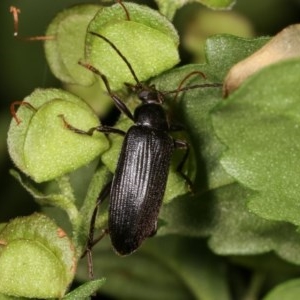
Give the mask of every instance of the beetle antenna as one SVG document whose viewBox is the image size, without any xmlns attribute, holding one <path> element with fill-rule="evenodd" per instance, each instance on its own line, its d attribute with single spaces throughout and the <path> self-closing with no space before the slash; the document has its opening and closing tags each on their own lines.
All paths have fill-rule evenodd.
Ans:
<svg viewBox="0 0 300 300">
<path fill-rule="evenodd" d="M 188 90 L 197 88 L 214 87 L 221 87 L 222 85 L 222 83 L 208 83 L 200 84 L 189 86 L 182 87 L 185 82 L 191 77 L 196 75 L 200 75 L 202 78 L 207 79 L 206 75 L 203 72 L 199 71 L 193 71 L 186 75 L 181 81 L 176 90 L 166 91 L 162 92 L 164 96 L 165 95 L 174 93 L 176 94 L 174 98 L 177 99 L 178 95 L 180 92 Z"/>
<path fill-rule="evenodd" d="M 190 73 L 183 78 L 180 83 L 177 89 L 180 91 L 181 90 L 184 83 L 191 77 L 195 75 L 200 75 L 202 78 L 207 79 L 206 75 L 203 72 L 199 71 L 194 71 Z"/>
<path fill-rule="evenodd" d="M 131 65 L 127 59 L 113 43 L 108 39 L 102 35 L 98 33 L 94 32 L 89 32 L 89 33 L 102 39 L 106 42 L 113 48 L 126 64 L 128 67 L 134 79 L 139 86 L 140 82 L 135 73 L 132 66 Z"/>
<path fill-rule="evenodd" d="M 176 93 L 174 98 L 175 102 L 177 98 L 179 93 L 181 92 L 183 84 L 191 77 L 195 75 L 199 75 L 205 79 L 206 79 L 206 75 L 203 72 L 199 71 L 194 71 L 190 73 L 183 78 L 178 86 L 177 91 L 177 93 Z"/>
<path fill-rule="evenodd" d="M 121 0 L 116 0 L 117 3 L 119 3 L 125 12 L 127 20 L 130 21 L 130 16 L 128 11 L 125 6 Z"/>
<path fill-rule="evenodd" d="M 221 87 L 224 85 L 221 83 L 209 83 L 197 84 L 195 85 L 182 87 L 185 82 L 191 77 L 196 75 L 200 75 L 202 78 L 207 79 L 206 75 L 203 72 L 199 71 L 193 71 L 186 75 L 181 81 L 177 88 L 178 89 L 167 91 L 160 92 L 164 95 L 176 93 L 174 99 L 176 100 L 178 96 L 179 93 L 185 91 L 198 88 L 215 87 Z"/>
<path fill-rule="evenodd" d="M 221 87 L 224 85 L 221 83 L 206 83 L 202 84 L 198 84 L 190 86 L 187 86 L 179 89 L 178 87 L 176 90 L 166 91 L 162 92 L 163 94 L 164 95 L 176 93 L 175 98 L 177 98 L 177 95 L 181 92 L 193 89 L 199 88 L 216 87 Z"/>
<path fill-rule="evenodd" d="M 12 116 L 15 120 L 18 126 L 21 122 L 21 121 L 17 116 L 15 108 L 15 106 L 26 106 L 34 111 L 36 111 L 36 108 L 32 106 L 29 102 L 21 101 L 15 101 L 11 103 L 10 107 L 10 111 Z"/>
<path fill-rule="evenodd" d="M 14 27 L 14 36 L 17 40 L 18 39 L 25 41 L 37 41 L 52 40 L 56 38 L 53 36 L 40 36 L 24 37 L 20 37 L 19 34 L 18 30 L 19 24 L 19 15 L 21 12 L 22 11 L 18 8 L 14 6 L 10 6 L 10 13 L 11 13 L 13 17 Z"/>
<path fill-rule="evenodd" d="M 203 84 L 198 84 L 190 86 L 182 87 L 184 88 L 168 91 L 162 93 L 166 94 L 177 93 L 184 91 L 188 91 L 187 90 L 199 88 L 214 87 L 221 87 L 224 85 L 221 83 L 205 83 Z"/>
</svg>

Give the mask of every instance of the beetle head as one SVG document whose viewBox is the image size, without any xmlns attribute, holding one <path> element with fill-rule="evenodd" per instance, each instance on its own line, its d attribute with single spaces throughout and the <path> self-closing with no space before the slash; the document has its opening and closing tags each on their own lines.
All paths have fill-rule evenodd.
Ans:
<svg viewBox="0 0 300 300">
<path fill-rule="evenodd" d="M 164 102 L 164 98 L 162 93 L 155 88 L 155 85 L 147 86 L 141 83 L 134 85 L 126 84 L 133 92 L 137 94 L 138 98 L 143 102 L 141 103 L 152 103 L 161 104 Z"/>
</svg>

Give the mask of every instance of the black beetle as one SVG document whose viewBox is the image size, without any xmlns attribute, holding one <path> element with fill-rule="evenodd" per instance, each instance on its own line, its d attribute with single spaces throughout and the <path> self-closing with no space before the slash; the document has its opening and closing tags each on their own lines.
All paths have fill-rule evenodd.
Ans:
<svg viewBox="0 0 300 300">
<path fill-rule="evenodd" d="M 134 119 L 135 124 L 127 132 L 123 144 L 116 170 L 113 178 L 110 195 L 109 214 L 108 226 L 113 247 L 119 254 L 123 255 L 130 254 L 139 247 L 143 240 L 152 235 L 156 232 L 158 214 L 161 206 L 167 180 L 170 161 L 171 156 L 176 143 L 168 134 L 169 128 L 163 108 L 158 103 L 154 93 L 142 91 L 138 97 L 144 102 L 135 110 Z"/>
<path fill-rule="evenodd" d="M 156 90 L 154 86 L 147 86 L 139 81 L 131 65 L 110 40 L 98 33 L 89 32 L 110 44 L 113 49 L 119 54 L 127 65 L 136 81 L 136 85 L 128 85 L 135 92 L 142 103 L 135 110 L 133 115 L 119 97 L 112 92 L 106 76 L 89 64 L 80 62 L 78 63 L 101 77 L 110 96 L 119 110 L 127 115 L 134 123 L 127 132 L 108 126 L 99 126 L 91 129 L 87 132 L 75 128 L 64 120 L 66 127 L 78 133 L 92 135 L 94 131 L 109 133 L 117 133 L 125 136 L 113 180 L 106 186 L 98 197 L 97 206 L 110 194 L 109 209 L 108 230 L 114 250 L 121 255 L 128 255 L 135 251 L 147 237 L 154 235 L 157 229 L 157 221 L 165 190 L 171 157 L 175 148 L 185 148 L 186 152 L 176 170 L 191 184 L 187 176 L 182 173 L 182 168 L 188 156 L 189 148 L 185 141 L 174 139 L 169 135 L 169 131 L 178 130 L 177 126 L 172 127 L 168 122 L 165 110 L 162 106 L 165 94 L 174 93 L 193 88 L 204 87 L 219 87 L 221 84 L 204 84 L 178 89 L 173 91 L 163 92 Z M 88 254 L 95 243 L 93 239 L 95 221 L 97 213 L 97 208 L 92 216 L 89 241 L 87 247 Z"/>
<path fill-rule="evenodd" d="M 91 135 L 95 130 L 108 133 L 117 133 L 125 136 L 113 180 L 99 197 L 97 204 L 101 203 L 106 196 L 110 193 L 109 208 L 108 230 L 114 250 L 121 255 L 128 255 L 137 249 L 146 238 L 156 233 L 158 216 L 165 190 L 171 157 L 175 148 L 185 148 L 186 152 L 177 169 L 180 173 L 188 154 L 188 144 L 184 141 L 174 139 L 168 134 L 172 129 L 168 122 L 166 113 L 161 104 L 164 100 L 162 92 L 156 90 L 154 86 L 147 86 L 139 82 L 127 59 L 126 64 L 129 65 L 137 84 L 133 86 L 129 85 L 135 92 L 142 103 L 135 110 L 133 115 L 122 101 L 111 91 L 106 77 L 91 65 L 80 62 L 82 66 L 101 76 L 111 97 L 118 108 L 128 116 L 134 123 L 126 133 L 118 129 L 105 126 L 101 126 L 91 129 L 87 132 L 83 132 L 66 123 L 67 127 L 77 132 Z M 103 39 L 115 47 L 110 41 L 100 34 L 90 32 Z M 187 177 L 183 176 L 190 183 Z"/>
</svg>

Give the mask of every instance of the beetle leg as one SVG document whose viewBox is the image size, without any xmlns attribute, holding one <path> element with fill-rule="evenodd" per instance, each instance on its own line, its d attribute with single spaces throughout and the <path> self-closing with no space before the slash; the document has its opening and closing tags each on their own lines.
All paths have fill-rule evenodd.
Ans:
<svg viewBox="0 0 300 300">
<path fill-rule="evenodd" d="M 68 123 L 65 118 L 64 115 L 59 115 L 60 118 L 62 118 L 64 125 L 66 128 L 76 133 L 85 135 L 92 136 L 95 131 L 106 133 L 114 133 L 119 134 L 123 136 L 125 136 L 126 133 L 123 131 L 119 129 L 112 127 L 108 126 L 104 126 L 100 125 L 99 126 L 90 128 L 88 131 L 85 131 L 77 128 Z"/>
<path fill-rule="evenodd" d="M 91 218 L 88 237 L 86 248 L 82 256 L 83 257 L 87 254 L 88 266 L 88 270 L 89 276 L 92 280 L 94 276 L 93 268 L 92 251 L 92 247 L 97 243 L 107 234 L 107 230 L 104 230 L 98 238 L 94 239 L 95 224 L 99 206 L 105 199 L 109 194 L 112 182 L 108 182 L 102 190 L 99 195 L 97 199 L 96 205 Z M 87 131 L 82 130 L 75 127 L 68 123 L 63 115 L 59 115 L 60 118 L 62 118 L 64 125 L 67 129 L 79 134 L 83 134 L 85 135 L 92 136 L 95 131 L 106 133 L 116 133 L 124 136 L 126 133 L 119 129 L 107 126 L 99 126 L 91 128 Z"/>
<path fill-rule="evenodd" d="M 190 150 L 189 144 L 185 141 L 181 140 L 174 140 L 174 142 L 175 148 L 184 149 L 186 150 L 182 159 L 178 165 L 176 170 L 185 180 L 192 191 L 193 191 L 193 184 L 190 178 L 185 174 L 184 174 L 182 170 L 187 160 Z"/>
<path fill-rule="evenodd" d="M 93 212 L 90 223 L 90 227 L 88 237 L 86 248 L 82 256 L 83 258 L 86 254 L 87 255 L 89 276 L 92 280 L 94 278 L 93 265 L 92 254 L 92 250 L 93 246 L 99 242 L 107 233 L 107 230 L 103 230 L 101 234 L 98 238 L 94 239 L 95 224 L 100 204 L 106 199 L 110 192 L 112 181 L 110 181 L 110 182 L 106 184 L 100 193 L 97 199 L 96 206 Z"/>
<path fill-rule="evenodd" d="M 97 69 L 91 65 L 80 61 L 77 63 L 82 66 L 91 71 L 102 79 L 103 83 L 104 83 L 108 93 L 114 102 L 117 108 L 122 112 L 129 118 L 132 120 L 134 120 L 133 116 L 130 111 L 121 99 L 115 94 L 111 91 L 107 77 L 103 74 Z"/>
</svg>

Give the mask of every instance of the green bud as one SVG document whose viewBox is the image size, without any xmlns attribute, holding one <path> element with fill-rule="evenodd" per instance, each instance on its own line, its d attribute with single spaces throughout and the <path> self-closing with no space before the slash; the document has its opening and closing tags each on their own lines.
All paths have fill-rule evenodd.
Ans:
<svg viewBox="0 0 300 300">
<path fill-rule="evenodd" d="M 110 7 L 104 8 L 99 11 L 88 27 L 88 32 L 100 33 L 112 42 L 129 62 L 132 66 L 137 76 L 140 81 L 146 80 L 161 73 L 162 72 L 171 68 L 179 62 L 179 58 L 177 48 L 179 43 L 179 39 L 176 31 L 171 23 L 163 16 L 150 8 L 132 3 L 126 3 L 125 6 L 131 20 L 127 20 L 126 13 L 119 3 Z M 124 82 L 135 83 L 132 75 L 128 67 L 122 59 L 109 44 L 98 37 L 88 33 L 86 41 L 87 62 L 96 68 L 107 77 L 111 87 L 114 91 L 123 87 Z"/>
<path fill-rule="evenodd" d="M 54 222 L 45 216 L 40 214 L 34 214 L 33 216 L 17 218 L 7 224 L 0 234 L 0 293 L 17 297 L 42 298 L 61 298 L 65 293 L 69 285 L 73 279 L 76 268 L 76 264 L 74 248 L 70 240 L 62 230 L 56 226 Z"/>
<path fill-rule="evenodd" d="M 23 105 L 18 109 L 17 116 L 21 121 L 20 125 L 13 119 L 10 126 L 8 134 L 8 147 L 10 155 L 17 167 L 37 182 L 41 182 L 51 180 L 73 171 L 78 168 L 88 163 L 98 156 L 108 148 L 108 142 L 104 134 L 96 132 L 91 136 L 81 134 L 77 134 L 67 128 L 62 119 L 62 115 L 69 124 L 79 129 L 87 131 L 91 128 L 99 125 L 99 121 L 97 117 L 88 105 L 82 100 L 67 92 L 56 89 L 40 89 L 35 91 L 23 101 L 30 104 L 32 108 L 27 105 Z"/>
<path fill-rule="evenodd" d="M 47 36 L 53 36 L 53 39 L 47 40 L 45 42 L 45 50 L 47 61 L 52 72 L 57 78 L 63 82 L 71 84 L 78 84 L 87 86 L 92 84 L 96 80 L 93 74 L 78 64 L 78 61 L 84 58 L 85 41 L 87 26 L 97 12 L 102 7 L 98 5 L 78 5 L 65 10 L 59 13 L 53 20 L 48 27 L 46 33 Z"/>
</svg>

